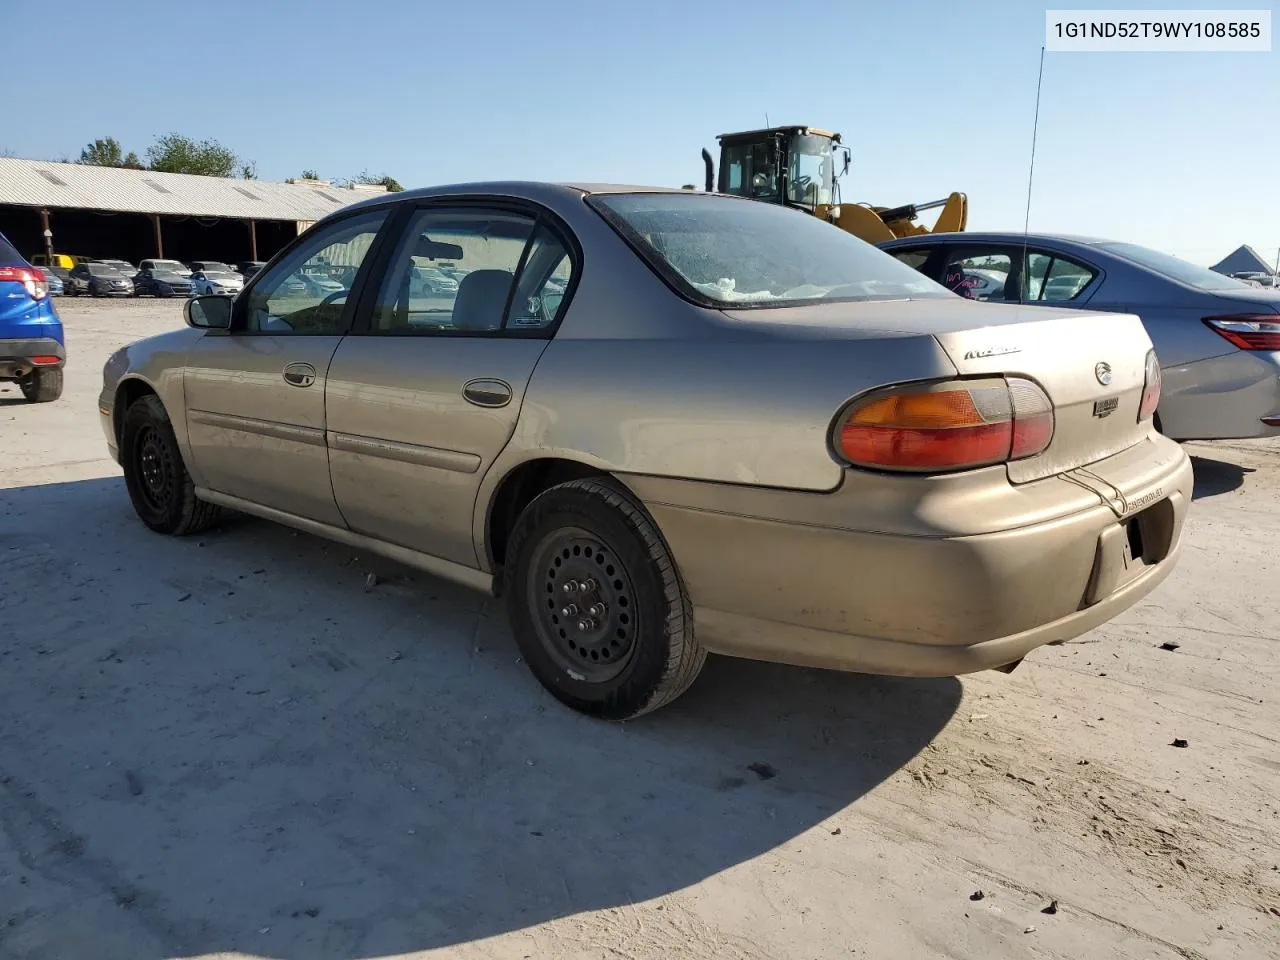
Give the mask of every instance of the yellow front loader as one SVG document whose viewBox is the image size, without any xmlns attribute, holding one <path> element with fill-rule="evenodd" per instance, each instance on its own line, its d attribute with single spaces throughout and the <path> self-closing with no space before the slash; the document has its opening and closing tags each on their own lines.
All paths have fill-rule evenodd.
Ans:
<svg viewBox="0 0 1280 960">
<path fill-rule="evenodd" d="M 720 157 L 719 176 L 709 151 L 701 151 L 706 169 L 706 189 L 799 208 L 832 223 L 870 243 L 919 234 L 963 231 L 967 223 L 967 196 L 955 191 L 942 200 L 886 208 L 864 203 L 841 203 L 839 182 L 850 166 L 850 153 L 838 133 L 807 126 L 784 126 L 719 135 Z M 916 222 L 920 212 L 942 208 L 932 228 Z"/>
</svg>

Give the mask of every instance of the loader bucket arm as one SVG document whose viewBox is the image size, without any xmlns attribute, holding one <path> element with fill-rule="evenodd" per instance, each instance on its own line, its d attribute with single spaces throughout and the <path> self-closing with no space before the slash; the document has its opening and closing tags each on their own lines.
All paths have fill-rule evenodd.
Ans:
<svg viewBox="0 0 1280 960">
<path fill-rule="evenodd" d="M 967 197 L 964 193 L 953 192 L 943 201 L 894 208 L 876 207 L 860 204 L 840 205 L 838 215 L 833 216 L 829 208 L 819 208 L 818 215 L 829 220 L 842 229 L 870 243 L 877 243 L 896 238 L 932 233 L 963 232 L 967 225 Z M 917 223 L 916 219 L 921 210 L 933 209 L 943 207 L 932 228 Z"/>
</svg>

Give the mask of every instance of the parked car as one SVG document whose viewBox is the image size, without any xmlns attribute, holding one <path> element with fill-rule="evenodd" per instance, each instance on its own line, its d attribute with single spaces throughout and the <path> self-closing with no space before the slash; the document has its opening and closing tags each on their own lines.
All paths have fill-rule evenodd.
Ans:
<svg viewBox="0 0 1280 960">
<path fill-rule="evenodd" d="M 187 264 L 177 260 L 161 259 L 145 259 L 140 262 L 140 271 L 159 270 L 166 273 L 175 273 L 189 278 L 191 271 Z"/>
<path fill-rule="evenodd" d="M 30 263 L 42 269 L 49 267 L 58 267 L 69 271 L 79 262 L 88 258 L 64 254 L 39 254 L 31 256 Z"/>
<path fill-rule="evenodd" d="M 218 261 L 200 261 L 196 260 L 188 263 L 188 267 L 193 274 L 199 272 L 228 273 L 237 273 L 229 264 Z"/>
<path fill-rule="evenodd" d="M 65 291 L 64 284 L 62 278 L 51 268 L 40 268 L 46 279 L 49 296 L 62 296 Z"/>
<path fill-rule="evenodd" d="M 431 267 L 416 267 L 411 272 L 410 284 L 412 293 L 422 296 L 454 294 L 458 289 L 458 281 Z"/>
<path fill-rule="evenodd" d="M 134 296 L 146 295 L 160 297 L 189 297 L 193 290 L 192 278 L 183 270 L 183 265 L 175 261 L 155 260 L 143 260 L 141 269 L 134 278 Z"/>
<path fill-rule="evenodd" d="M 196 268 L 191 275 L 192 288 L 195 294 L 228 294 L 233 295 L 240 292 L 244 285 L 244 278 L 239 274 L 231 271 L 229 267 L 224 270 L 215 268 L 209 266 L 197 267 L 193 264 Z"/>
<path fill-rule="evenodd" d="M 116 259 L 100 259 L 92 262 L 104 263 L 115 267 L 127 276 L 132 277 L 138 273 L 138 267 L 127 261 Z"/>
<path fill-rule="evenodd" d="M 130 296 L 135 292 L 132 278 L 115 265 L 94 261 L 78 263 L 69 273 L 65 286 L 67 294 L 73 296 L 83 294 L 97 297 L 112 296 Z"/>
<path fill-rule="evenodd" d="M 0 233 L 0 381 L 17 383 L 24 398 L 31 402 L 49 402 L 59 399 L 63 389 L 63 368 L 66 356 L 63 328 L 49 294 L 47 278 L 42 270 L 27 262 L 4 236 Z"/>
<path fill-rule="evenodd" d="M 954 233 L 906 238 L 883 242 L 881 248 L 936 279 L 951 270 L 1000 261 L 1015 280 L 992 295 L 996 299 L 1059 312 L 1064 309 L 1138 313 L 1155 345 L 1164 383 L 1156 422 L 1162 433 L 1179 440 L 1280 436 L 1280 291 L 1262 289 L 1168 255 L 1134 244 L 1074 236 L 1012 233 Z"/>
<path fill-rule="evenodd" d="M 202 296 L 185 302 L 186 327 L 129 344 L 107 360 L 99 402 L 105 436 L 141 522 L 160 533 L 189 534 L 214 524 L 223 506 L 266 517 L 505 597 L 519 648 L 535 676 L 564 703 L 595 716 L 626 719 L 664 705 L 692 684 L 707 652 L 877 673 L 943 676 L 1014 665 L 1034 648 L 1087 631 L 1140 601 L 1174 569 L 1193 483 L 1188 455 L 1151 425 L 1161 380 L 1150 339 L 1136 316 L 964 301 L 879 250 L 802 212 L 734 197 L 632 188 L 475 184 L 385 195 L 351 205 L 311 226 L 236 297 Z M 452 299 L 413 300 L 406 289 L 414 266 L 443 257 L 471 267 Z M 356 284 L 320 301 L 291 289 L 328 255 L 358 265 Z"/>
<path fill-rule="evenodd" d="M 265 266 L 265 262 L 261 261 L 239 261 L 234 266 L 234 271 L 242 276 L 246 283 L 254 276 Z"/>
</svg>

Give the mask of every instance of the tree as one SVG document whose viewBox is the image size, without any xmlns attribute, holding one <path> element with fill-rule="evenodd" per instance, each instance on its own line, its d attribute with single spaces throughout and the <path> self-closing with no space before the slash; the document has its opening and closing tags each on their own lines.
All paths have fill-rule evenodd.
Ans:
<svg viewBox="0 0 1280 960">
<path fill-rule="evenodd" d="M 212 140 L 197 140 L 175 133 L 170 133 L 161 137 L 146 150 L 150 169 L 159 172 L 191 174 L 218 177 L 230 177 L 235 175 L 238 165 L 238 158 L 231 150 Z"/>
<path fill-rule="evenodd" d="M 145 166 L 140 160 L 135 152 L 130 151 L 125 157 L 121 165 L 127 169 L 140 170 L 144 170 Z"/>
<path fill-rule="evenodd" d="M 318 172 L 313 169 L 304 169 L 301 174 L 301 179 L 316 180 L 320 179 Z"/>
<path fill-rule="evenodd" d="M 120 143 L 115 138 L 109 137 L 96 139 L 81 151 L 79 163 L 83 164 L 110 167 L 122 167 L 126 163 Z M 130 154 L 136 161 L 136 155 Z"/>
<path fill-rule="evenodd" d="M 241 163 L 240 175 L 242 179 L 249 180 L 257 179 L 256 163 L 252 161 Z"/>
<path fill-rule="evenodd" d="M 382 185 L 390 192 L 400 192 L 405 188 L 394 178 L 385 174 L 375 175 L 365 171 L 360 174 L 351 181 L 358 184 L 375 185 Z"/>
</svg>

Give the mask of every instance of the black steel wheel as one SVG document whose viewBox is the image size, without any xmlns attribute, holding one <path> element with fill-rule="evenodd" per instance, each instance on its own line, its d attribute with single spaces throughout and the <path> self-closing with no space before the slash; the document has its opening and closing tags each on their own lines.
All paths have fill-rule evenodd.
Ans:
<svg viewBox="0 0 1280 960">
<path fill-rule="evenodd" d="M 193 483 L 184 463 L 166 411 L 157 396 L 150 394 L 137 399 L 125 413 L 120 436 L 120 456 L 128 492 L 136 513 L 148 527 L 158 532 L 175 535 L 184 535 L 206 529 L 216 523 L 220 514 L 220 507 L 200 500 L 195 496 Z"/>
<path fill-rule="evenodd" d="M 566 673 L 596 684 L 613 679 L 624 669 L 634 647 L 637 628 L 635 589 L 621 560 L 611 554 L 598 537 L 580 528 L 566 527 L 549 531 L 535 548 L 528 569 L 528 592 L 546 600 L 536 604 L 535 627 L 546 649 Z"/>
<path fill-rule="evenodd" d="M 513 631 L 527 664 L 540 682 L 556 697 L 574 709 L 603 719 L 624 720 L 652 711 L 674 700 L 692 684 L 706 658 L 693 633 L 692 608 L 675 564 L 652 518 L 625 488 L 609 478 L 590 478 L 563 483 L 540 494 L 522 512 L 508 545 L 504 584 Z"/>
</svg>

